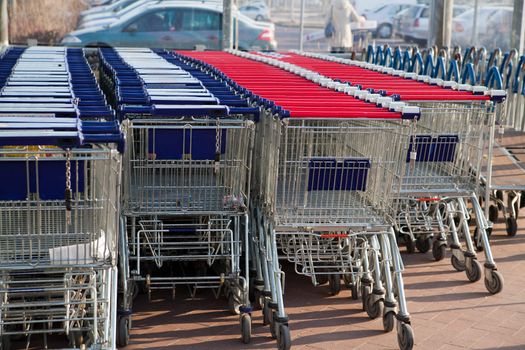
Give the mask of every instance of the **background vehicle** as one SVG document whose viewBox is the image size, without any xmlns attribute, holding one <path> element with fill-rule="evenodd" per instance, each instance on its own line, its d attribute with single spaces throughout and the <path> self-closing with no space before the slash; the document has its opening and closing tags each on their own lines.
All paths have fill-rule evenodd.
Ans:
<svg viewBox="0 0 525 350">
<path fill-rule="evenodd" d="M 62 44 L 69 46 L 127 46 L 154 47 L 176 49 L 193 49 L 198 45 L 202 45 L 209 49 L 217 49 L 221 48 L 222 30 L 222 4 L 218 2 L 208 3 L 193 1 L 179 1 L 170 1 L 156 2 L 137 8 L 106 26 L 91 27 L 71 32 L 63 38 Z M 274 25 L 270 23 L 256 22 L 238 12 L 234 15 L 238 18 L 239 28 L 239 49 L 253 49 L 272 50 L 276 48 L 276 43 L 274 37 Z"/>
<path fill-rule="evenodd" d="M 105 4 L 100 4 L 92 7 L 86 10 L 81 12 L 79 17 L 79 21 L 82 21 L 86 16 L 97 13 L 115 13 L 119 11 L 123 8 L 138 0 L 118 0 L 116 1 L 112 1 Z"/>
<path fill-rule="evenodd" d="M 379 6 L 377 9 L 364 11 L 362 15 L 368 20 L 373 20 L 377 21 L 377 29 L 374 33 L 376 37 L 381 38 L 388 38 L 392 37 L 393 33 L 393 19 L 396 14 L 405 9 L 409 7 L 412 3 L 409 2 L 405 3 L 396 3 Z"/>
<path fill-rule="evenodd" d="M 416 6 L 411 6 L 400 12 L 394 17 L 394 23 L 395 33 L 403 38 L 408 42 L 413 42 L 419 45 L 426 45 L 428 39 L 430 10 L 427 5 L 414 5 Z M 453 18 L 468 10 L 469 6 L 459 5 L 455 5 L 453 8 Z"/>
<path fill-rule="evenodd" d="M 512 15 L 513 11 L 512 7 L 498 6 L 479 7 L 477 26 L 477 44 L 489 47 L 509 48 L 510 44 L 510 23 L 512 23 Z M 471 9 L 454 18 L 452 28 L 452 40 L 453 44 L 465 47 L 471 45 L 472 41 L 474 14 L 474 9 Z"/>
<path fill-rule="evenodd" d="M 85 28 L 93 26 L 102 26 L 107 25 L 122 17 L 136 9 L 143 6 L 148 5 L 155 3 L 161 2 L 163 0 L 137 0 L 130 2 L 126 3 L 119 6 L 112 11 L 106 11 L 90 14 L 82 18 L 79 22 L 79 28 Z"/>
<path fill-rule="evenodd" d="M 252 3 L 239 7 L 239 11 L 248 17 L 253 19 L 257 21 L 270 21 L 270 11 L 268 7 L 265 3 L 261 2 L 255 2 L 257 3 Z"/>
</svg>

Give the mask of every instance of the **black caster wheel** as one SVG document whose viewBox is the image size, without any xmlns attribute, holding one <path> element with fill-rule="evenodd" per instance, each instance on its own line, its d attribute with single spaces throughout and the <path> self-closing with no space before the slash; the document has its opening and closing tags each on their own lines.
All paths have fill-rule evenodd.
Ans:
<svg viewBox="0 0 525 350">
<path fill-rule="evenodd" d="M 467 277 L 470 282 L 476 282 L 480 280 L 481 279 L 482 271 L 482 266 L 480 262 L 478 260 L 470 258 L 471 259 L 467 259 L 465 266 L 465 270 Z"/>
<path fill-rule="evenodd" d="M 323 285 L 329 282 L 329 276 L 325 274 L 321 274 L 323 275 L 316 276 L 316 281 L 318 285 Z"/>
<path fill-rule="evenodd" d="M 446 243 L 438 240 L 435 240 L 432 245 L 432 254 L 435 260 L 439 261 L 444 259 L 446 254 Z"/>
<path fill-rule="evenodd" d="M 76 331 L 71 331 L 68 335 L 68 337 L 69 345 L 76 348 L 84 346 L 88 349 L 91 344 L 91 341 L 89 336 L 87 332 L 75 330 Z"/>
<path fill-rule="evenodd" d="M 405 241 L 406 250 L 409 254 L 413 254 L 415 251 L 415 242 L 408 236 L 406 236 Z"/>
<path fill-rule="evenodd" d="M 414 341 L 414 334 L 412 328 L 409 324 L 403 323 L 402 322 L 398 329 L 397 336 L 398 343 L 400 350 L 409 350 L 413 349 Z"/>
<path fill-rule="evenodd" d="M 240 321 L 242 342 L 245 344 L 249 344 L 251 340 L 252 330 L 252 323 L 250 314 L 241 314 Z"/>
<path fill-rule="evenodd" d="M 461 272 L 465 271 L 465 262 L 460 260 L 454 255 L 452 253 L 451 258 L 451 263 L 455 270 Z"/>
<path fill-rule="evenodd" d="M 11 350 L 11 337 L 7 335 L 5 335 L 0 338 L 1 342 L 0 343 L 0 350 Z"/>
<path fill-rule="evenodd" d="M 382 299 L 379 299 L 374 302 L 373 299 L 373 294 L 369 294 L 368 296 L 366 312 L 371 319 L 375 319 L 383 314 L 384 307 L 384 303 Z"/>
<path fill-rule="evenodd" d="M 360 293 L 361 289 L 358 284 L 356 278 L 356 283 L 350 284 L 351 294 L 351 298 L 354 300 L 358 300 L 360 296 Z"/>
<path fill-rule="evenodd" d="M 228 304 L 230 313 L 234 315 L 240 315 L 240 307 L 241 305 L 239 301 L 241 297 L 234 294 L 234 290 L 232 290 L 228 297 Z"/>
<path fill-rule="evenodd" d="M 291 336 L 290 331 L 288 325 L 280 324 L 279 325 L 278 350 L 289 350 L 291 347 Z"/>
<path fill-rule="evenodd" d="M 495 205 L 490 205 L 489 210 L 489 219 L 491 222 L 495 222 L 498 219 L 499 215 L 499 210 L 497 206 Z"/>
<path fill-rule="evenodd" d="M 269 301 L 266 297 L 263 303 L 262 311 L 263 315 L 263 325 L 269 325 L 271 324 L 272 310 L 269 308 L 268 303 Z"/>
<path fill-rule="evenodd" d="M 479 252 L 483 251 L 483 246 L 481 242 L 482 241 L 478 241 L 479 231 L 480 230 L 476 227 L 474 231 L 473 238 L 473 242 L 476 249 Z M 488 234 L 488 229 L 487 232 Z"/>
<path fill-rule="evenodd" d="M 512 237 L 516 235 L 518 227 L 517 228 L 517 223 L 516 218 L 512 217 L 508 217 L 506 220 L 506 229 L 507 235 Z"/>
<path fill-rule="evenodd" d="M 273 339 L 277 339 L 277 334 L 278 330 L 276 327 L 280 326 L 279 325 L 275 320 L 277 316 L 276 312 L 272 310 L 272 313 L 270 317 L 270 327 L 271 335 Z"/>
<path fill-rule="evenodd" d="M 418 237 L 415 242 L 417 250 L 421 253 L 425 253 L 429 251 L 432 245 L 432 238 L 430 237 Z"/>
<path fill-rule="evenodd" d="M 383 327 L 385 332 L 390 332 L 393 330 L 396 318 L 395 317 L 395 313 L 392 311 L 390 311 L 383 315 Z"/>
<path fill-rule="evenodd" d="M 260 290 L 259 289 L 255 289 L 254 292 L 254 300 L 252 304 L 255 308 L 260 309 L 262 309 L 264 304 L 264 299 Z"/>
<path fill-rule="evenodd" d="M 129 343 L 130 333 L 129 335 L 131 322 L 130 316 L 125 315 L 127 316 L 123 316 L 119 317 L 117 326 L 118 330 L 117 335 L 117 343 L 118 347 L 126 347 Z"/>
<path fill-rule="evenodd" d="M 329 284 L 330 294 L 334 296 L 339 294 L 341 290 L 341 278 L 340 274 L 332 274 L 330 275 L 329 276 Z"/>
<path fill-rule="evenodd" d="M 370 295 L 371 291 L 370 292 L 371 287 L 369 286 L 362 286 L 361 290 L 362 306 L 362 310 L 365 311 L 367 310 L 367 306 L 368 296 Z"/>
<path fill-rule="evenodd" d="M 493 270 L 491 272 L 491 280 L 490 280 L 485 277 L 485 286 L 489 293 L 494 294 L 500 293 L 503 289 L 504 281 L 503 277 L 499 271 Z"/>
</svg>

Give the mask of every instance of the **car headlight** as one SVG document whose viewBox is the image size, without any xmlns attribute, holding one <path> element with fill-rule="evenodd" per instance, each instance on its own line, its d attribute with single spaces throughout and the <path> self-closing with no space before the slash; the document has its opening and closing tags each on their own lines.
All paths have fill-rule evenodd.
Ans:
<svg viewBox="0 0 525 350">
<path fill-rule="evenodd" d="M 78 37 L 70 35 L 68 35 L 63 38 L 61 42 L 63 44 L 67 44 L 80 43 L 82 42 Z"/>
</svg>

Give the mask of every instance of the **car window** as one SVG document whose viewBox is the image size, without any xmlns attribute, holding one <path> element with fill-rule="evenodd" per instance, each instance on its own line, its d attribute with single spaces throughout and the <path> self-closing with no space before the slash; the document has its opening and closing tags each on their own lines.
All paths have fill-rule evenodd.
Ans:
<svg viewBox="0 0 525 350">
<path fill-rule="evenodd" d="M 131 23 L 127 28 L 135 27 L 137 32 L 152 32 L 169 31 L 171 26 L 170 19 L 171 21 L 170 11 L 162 10 L 160 11 L 155 11 L 147 13 L 141 16 L 136 20 Z"/>
<path fill-rule="evenodd" d="M 221 17 L 219 13 L 211 11 L 198 9 L 184 9 L 183 12 L 182 30 L 193 31 L 198 31 L 221 30 Z"/>
<path fill-rule="evenodd" d="M 421 13 L 420 17 L 423 18 L 429 18 L 429 14 L 430 12 L 429 8 L 424 8 L 422 12 Z"/>
</svg>

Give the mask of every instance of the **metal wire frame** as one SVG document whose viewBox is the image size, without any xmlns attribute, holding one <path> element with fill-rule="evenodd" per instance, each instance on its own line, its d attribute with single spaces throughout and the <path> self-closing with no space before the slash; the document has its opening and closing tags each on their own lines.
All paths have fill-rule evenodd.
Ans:
<svg viewBox="0 0 525 350">
<path fill-rule="evenodd" d="M 399 123 L 373 120 L 291 119 L 282 120 L 267 114 L 259 125 L 254 156 L 254 174 L 252 183 L 256 192 L 256 199 L 260 200 L 274 218 L 277 231 L 282 227 L 314 227 L 319 228 L 388 226 L 395 212 L 394 201 L 396 187 L 390 184 L 397 183 L 397 191 L 405 168 L 403 151 L 407 150 L 402 141 L 408 140 L 408 128 Z M 319 159 L 334 160 L 336 165 L 324 166 L 323 173 L 312 171 L 311 161 Z M 343 180 L 339 179 L 326 181 L 326 177 L 335 176 L 336 167 L 341 171 L 355 174 Z M 356 165 L 345 166 L 345 160 L 369 160 L 370 168 L 365 171 L 368 166 Z M 328 182 L 327 188 L 322 182 Z M 361 175 L 355 175 L 361 171 Z"/>
<path fill-rule="evenodd" d="M 181 220 L 179 216 L 171 216 L 159 218 L 150 217 L 144 218 L 129 217 L 128 230 L 129 262 L 133 280 L 145 282 L 148 290 L 175 290 L 177 285 L 192 285 L 191 293 L 193 297 L 197 290 L 207 288 L 216 290 L 217 294 L 225 283 L 247 293 L 247 277 L 241 276 L 241 257 L 247 265 L 248 254 L 246 250 L 247 242 L 247 222 L 241 223 L 243 217 L 247 220 L 246 215 L 241 213 L 235 216 L 227 215 L 220 216 L 202 217 L 189 216 Z M 194 266 L 198 265 L 207 269 L 206 274 L 196 274 L 188 273 L 180 264 L 181 274 L 166 277 L 152 271 L 160 271 L 164 265 L 170 263 L 190 263 Z M 244 235 L 242 228 L 244 224 Z"/>
<path fill-rule="evenodd" d="M 116 264 L 121 163 L 120 155 L 116 151 L 105 147 L 93 146 L 92 148 L 72 149 L 70 158 L 72 178 L 71 222 L 68 224 L 65 199 L 42 199 L 41 195 L 47 181 L 45 176 L 38 176 L 46 162 L 57 162 L 62 165 L 66 160 L 65 151 L 50 147 L 20 147 L 0 149 L 0 165 L 15 162 L 22 166 L 23 170 L 18 181 L 24 182 L 26 188 L 25 199 L 10 200 L 6 199 L 0 201 L 0 271 L 66 266 L 70 267 L 79 266 L 111 265 Z"/>
<path fill-rule="evenodd" d="M 47 345 L 47 335 L 65 333 L 71 340 L 75 339 L 75 335 L 84 334 L 90 339 L 92 346 L 102 349 L 110 349 L 115 347 L 116 300 L 117 278 L 116 268 L 109 266 L 101 266 L 92 268 L 48 268 L 44 270 L 17 270 L 2 271 L 0 281 L 0 337 L 19 336 L 25 336 L 29 347 L 32 337 L 43 336 Z M 81 345 L 74 342 L 70 345 L 77 347 Z"/>
<path fill-rule="evenodd" d="M 125 160 L 125 165 L 124 212 L 130 215 L 215 215 L 243 211 L 247 204 L 250 190 L 250 176 L 254 131 L 253 122 L 244 120 L 186 119 L 176 120 L 132 120 L 125 122 L 128 144 Z M 220 136 L 214 142 L 213 159 L 193 159 L 192 155 L 201 147 L 199 136 L 202 131 L 210 132 Z M 160 132 L 177 132 L 176 136 L 171 139 L 169 148 L 180 148 L 182 155 L 158 157 L 157 152 L 167 151 L 157 149 L 156 141 Z"/>
<path fill-rule="evenodd" d="M 400 190 L 400 198 L 410 198 L 416 196 L 455 196 L 464 197 L 469 196 L 474 192 L 479 192 L 479 177 L 482 169 L 483 155 L 484 150 L 492 146 L 486 142 L 484 135 L 487 128 L 494 124 L 496 111 L 501 106 L 485 101 L 461 102 L 420 102 L 416 103 L 421 109 L 421 118 L 415 125 L 406 148 L 407 160 L 410 162 L 406 169 Z"/>
</svg>

